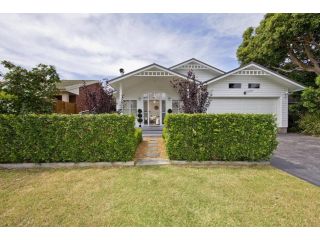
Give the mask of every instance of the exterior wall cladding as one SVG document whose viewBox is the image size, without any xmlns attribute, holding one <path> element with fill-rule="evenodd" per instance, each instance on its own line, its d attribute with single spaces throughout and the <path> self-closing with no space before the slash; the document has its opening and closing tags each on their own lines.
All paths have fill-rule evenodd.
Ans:
<svg viewBox="0 0 320 240">
<path fill-rule="evenodd" d="M 79 90 L 79 95 L 76 95 L 76 100 L 77 108 L 78 112 L 88 110 L 85 108 L 86 96 L 84 91 L 84 87 L 80 87 Z M 87 86 L 90 91 L 95 91 L 99 89 L 100 84 L 99 83 L 95 83 Z"/>
</svg>

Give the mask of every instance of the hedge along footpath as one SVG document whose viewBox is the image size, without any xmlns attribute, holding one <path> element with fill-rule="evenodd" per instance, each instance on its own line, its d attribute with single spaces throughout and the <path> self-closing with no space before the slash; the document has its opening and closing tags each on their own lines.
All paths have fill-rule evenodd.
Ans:
<svg viewBox="0 0 320 240">
<path fill-rule="evenodd" d="M 265 114 L 167 114 L 165 120 L 165 128 L 163 133 L 166 143 L 166 147 L 168 155 L 171 160 L 204 161 L 220 160 L 221 161 L 253 161 L 268 160 L 277 146 L 276 136 L 277 132 L 277 128 L 275 119 L 273 115 Z"/>
<path fill-rule="evenodd" d="M 0 163 L 10 163 L 31 162 L 35 163 L 44 162 L 93 162 L 106 161 L 110 162 L 119 161 L 129 161 L 133 159 L 135 151 L 141 137 L 139 132 L 135 132 L 134 124 L 135 118 L 132 116 L 112 114 L 80 115 L 60 115 L 56 114 L 46 115 L 37 115 L 33 114 L 27 115 L 8 115 L 0 114 Z"/>
</svg>

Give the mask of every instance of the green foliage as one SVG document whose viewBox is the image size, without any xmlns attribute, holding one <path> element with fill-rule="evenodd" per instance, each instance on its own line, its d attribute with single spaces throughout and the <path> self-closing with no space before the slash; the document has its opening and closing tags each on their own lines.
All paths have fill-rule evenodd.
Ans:
<svg viewBox="0 0 320 240">
<path fill-rule="evenodd" d="M 299 122 L 299 126 L 302 130 L 302 132 L 309 135 L 320 136 L 320 112 L 316 113 L 303 115 Z"/>
<path fill-rule="evenodd" d="M 143 139 L 142 134 L 142 129 L 140 128 L 136 128 L 135 131 L 135 138 L 137 142 L 137 145 L 142 142 Z"/>
<path fill-rule="evenodd" d="M 277 145 L 276 137 L 277 129 L 276 123 L 273 115 L 263 114 L 167 114 L 165 120 L 165 130 L 163 135 L 166 141 L 167 152 L 170 159 L 177 160 L 202 161 L 214 160 L 233 161 L 256 161 L 268 159 Z"/>
<path fill-rule="evenodd" d="M 305 108 L 307 108 L 310 113 L 320 113 L 320 88 L 319 88 L 307 87 L 309 88 L 305 88 L 301 96 L 302 103 Z"/>
<path fill-rule="evenodd" d="M 288 107 L 288 131 L 293 132 L 299 132 L 300 130 L 299 125 L 299 121 L 306 111 L 306 109 L 302 104 L 300 100 L 299 102 L 292 104 L 291 103 Z"/>
<path fill-rule="evenodd" d="M 4 81 L 0 83 L 0 90 L 15 97 L 13 107 L 14 105 L 14 113 L 50 113 L 53 111 L 52 100 L 53 102 L 53 97 L 57 92 L 56 84 L 60 81 L 59 77 L 54 67 L 41 64 L 29 71 L 23 67 L 17 66 L 7 61 L 1 61 L 2 64 L 7 70 L 3 77 Z"/>
<path fill-rule="evenodd" d="M 251 27 L 246 30 L 243 35 L 243 41 L 237 51 L 237 56 L 242 65 L 253 61 L 281 72 L 294 79 L 302 83 L 306 83 L 305 76 L 311 82 L 314 80 L 315 74 L 320 74 L 320 69 L 319 65 L 320 59 L 320 51 L 319 47 L 320 35 L 320 14 L 301 14 L 295 13 L 291 14 L 285 13 L 278 13 L 274 14 L 266 14 L 264 18 L 256 29 Z M 303 71 L 304 77 L 299 77 L 296 71 Z M 292 75 L 290 71 L 295 71 Z M 307 71 L 312 74 L 306 74 Z"/>
<path fill-rule="evenodd" d="M 15 113 L 15 106 L 16 96 L 9 94 L 3 91 L 0 91 L 0 114 L 3 113 Z"/>
<path fill-rule="evenodd" d="M 0 162 L 4 163 L 7 162 L 15 163 L 22 162 L 74 162 L 123 161 L 129 161 L 133 159 L 138 140 L 136 137 L 140 137 L 140 132 L 135 132 L 134 125 L 134 116 L 112 114 L 84 115 L 61 115 L 55 114 L 49 115 L 45 114 L 41 115 L 32 114 L 24 115 L 16 115 L 0 114 Z"/>
<path fill-rule="evenodd" d="M 318 87 L 311 87 L 305 88 L 301 96 L 302 103 L 305 108 L 307 108 L 310 113 L 320 113 L 320 76 L 318 76 L 315 81 L 317 86 Z"/>
</svg>

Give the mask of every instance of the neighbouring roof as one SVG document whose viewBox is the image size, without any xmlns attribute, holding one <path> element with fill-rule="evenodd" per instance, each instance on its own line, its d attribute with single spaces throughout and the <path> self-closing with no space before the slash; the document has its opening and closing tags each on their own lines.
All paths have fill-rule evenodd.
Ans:
<svg viewBox="0 0 320 240">
<path fill-rule="evenodd" d="M 61 80 L 61 82 L 57 84 L 57 88 L 60 90 L 66 90 L 66 88 L 77 85 L 81 85 L 85 82 L 88 85 L 92 84 L 97 83 L 100 81 L 98 80 Z"/>
</svg>

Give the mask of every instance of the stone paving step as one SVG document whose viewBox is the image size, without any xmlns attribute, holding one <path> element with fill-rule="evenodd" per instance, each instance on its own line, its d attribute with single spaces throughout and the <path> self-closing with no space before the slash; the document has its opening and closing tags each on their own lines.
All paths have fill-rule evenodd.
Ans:
<svg viewBox="0 0 320 240">
<path fill-rule="evenodd" d="M 169 165 L 170 163 L 170 161 L 165 159 L 140 159 L 135 162 L 136 167 L 137 166 L 144 166 L 161 165 Z"/>
<path fill-rule="evenodd" d="M 164 139 L 163 141 L 162 136 L 144 136 L 142 141 L 138 147 L 135 157 L 135 165 L 156 165 L 169 164 L 169 161 L 165 151 Z"/>
</svg>

